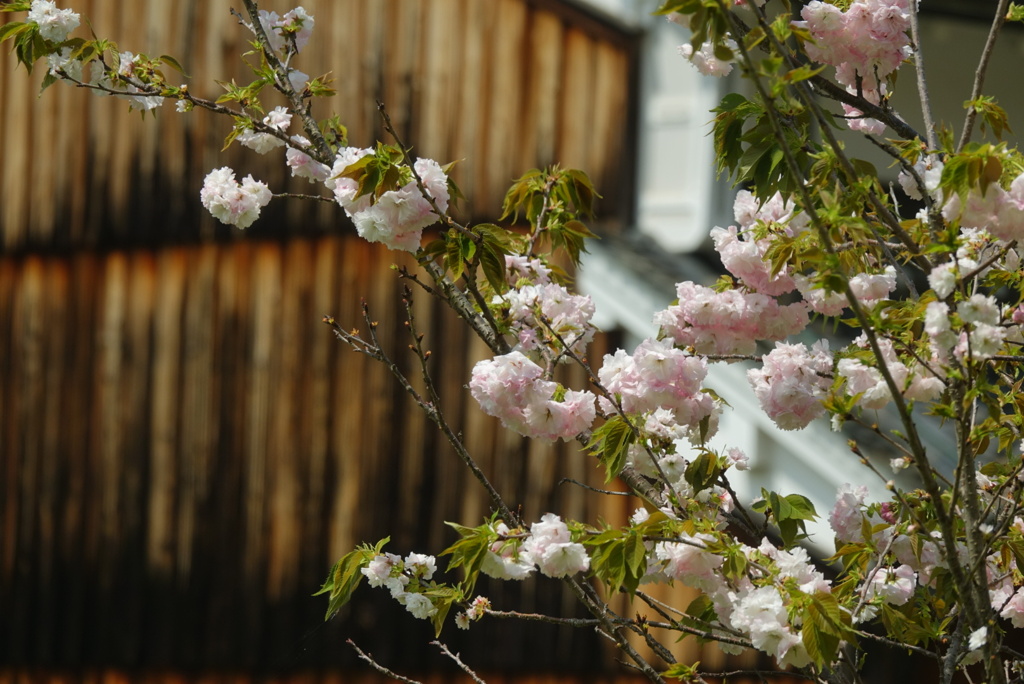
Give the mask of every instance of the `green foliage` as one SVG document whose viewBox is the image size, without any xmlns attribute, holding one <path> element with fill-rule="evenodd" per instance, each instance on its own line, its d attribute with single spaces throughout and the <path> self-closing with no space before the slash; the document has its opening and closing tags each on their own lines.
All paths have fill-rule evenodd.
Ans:
<svg viewBox="0 0 1024 684">
<path fill-rule="evenodd" d="M 1024 22 L 1024 6 L 1011 2 L 1009 5 L 1006 16 L 1006 21 L 1017 22 Z"/>
<path fill-rule="evenodd" d="M 236 102 L 244 108 L 251 109 L 255 112 L 263 114 L 263 108 L 258 97 L 263 88 L 273 82 L 265 79 L 257 79 L 241 87 L 232 78 L 232 82 L 216 81 L 225 90 L 224 94 L 217 98 L 216 103 L 221 104 L 229 102 Z"/>
<path fill-rule="evenodd" d="M 511 254 L 519 252 L 522 248 L 522 239 L 514 233 L 497 225 L 489 223 L 476 224 L 472 229 L 479 237 L 479 262 L 486 280 L 492 291 L 498 294 L 504 293 L 509 287 L 507 280 L 505 256 Z"/>
<path fill-rule="evenodd" d="M 990 96 L 981 96 L 975 100 L 969 100 L 964 103 L 965 109 L 972 109 L 981 115 L 981 127 L 983 133 L 987 125 L 992 131 L 994 136 L 998 139 L 1002 139 L 1004 131 L 1012 133 L 1006 111 L 996 104 L 995 98 Z"/>
<path fill-rule="evenodd" d="M 489 522 L 474 528 L 464 526 L 450 522 L 445 522 L 461 535 L 459 539 L 441 553 L 442 556 L 450 556 L 448 571 L 463 567 L 464 575 L 462 589 L 465 594 L 471 594 L 479 576 L 480 568 L 492 545 L 499 540 L 493 524 Z"/>
<path fill-rule="evenodd" d="M 609 482 L 620 473 L 626 462 L 630 446 L 635 442 L 635 433 L 624 417 L 616 415 L 594 430 L 586 447 L 589 452 L 596 456 L 598 460 L 605 468 L 606 474 L 605 481 Z"/>
<path fill-rule="evenodd" d="M 581 253 L 586 252 L 585 239 L 597 237 L 579 220 L 581 216 L 592 216 L 594 200 L 600 197 L 589 178 L 584 172 L 576 169 L 562 169 L 556 165 L 544 170 L 532 169 L 515 181 L 504 198 L 501 221 L 510 217 L 517 222 L 521 213 L 537 236 L 538 247 L 548 246 L 551 251 L 562 250 L 567 254 L 573 265 L 578 265 Z"/>
<path fill-rule="evenodd" d="M 465 595 L 459 588 L 440 585 L 435 585 L 419 593 L 430 599 L 436 611 L 430 618 L 435 631 L 435 637 L 440 636 L 444 622 L 453 604 L 461 602 L 465 599 Z"/>
<path fill-rule="evenodd" d="M 338 115 L 334 114 L 329 118 L 323 120 L 318 123 L 318 127 L 332 152 L 336 153 L 341 148 L 348 146 L 348 132 L 347 127 L 342 124 Z"/>
<path fill-rule="evenodd" d="M 705 681 L 700 673 L 700 661 L 689 664 L 675 663 L 662 673 L 663 677 L 674 679 L 685 684 L 697 683 Z"/>
<path fill-rule="evenodd" d="M 965 148 L 963 152 L 948 158 L 943 169 L 940 187 L 947 196 L 958 194 L 963 197 L 972 190 L 979 189 L 983 195 L 992 183 L 999 183 L 1003 171 L 1002 162 L 1005 152 L 1003 143 L 996 146 L 990 144 L 970 143 Z"/>
<path fill-rule="evenodd" d="M 642 534 L 634 529 L 627 528 L 623 530 L 606 530 L 584 541 L 591 559 L 591 572 L 603 582 L 610 592 L 624 591 L 630 594 L 634 593 L 646 571 L 646 548 Z"/>
<path fill-rule="evenodd" d="M 754 510 L 767 516 L 772 520 L 779 530 L 784 547 L 790 548 L 797 542 L 807 538 L 806 527 L 806 521 L 813 521 L 818 517 L 812 502 L 805 496 L 798 494 L 791 494 L 784 496 L 762 489 L 761 493 L 762 498 L 751 506 Z"/>
<path fill-rule="evenodd" d="M 372 547 L 365 544 L 358 547 L 344 556 L 336 562 L 322 586 L 314 595 L 328 594 L 329 603 L 325 619 L 330 619 L 351 599 L 351 595 L 359 585 L 363 578 L 361 571 L 374 557 L 380 554 L 383 547 L 391 540 L 388 536 Z"/>
<path fill-rule="evenodd" d="M 36 61 L 50 52 L 47 43 L 40 34 L 38 25 L 30 22 L 9 22 L 0 28 L 0 43 L 10 39 L 14 41 L 14 51 L 18 62 L 24 66 L 30 74 Z"/>
<path fill-rule="evenodd" d="M 717 454 L 712 451 L 703 449 L 697 457 L 690 462 L 685 471 L 685 479 L 693 488 L 695 494 L 712 486 L 718 479 L 722 471 Z"/>
<path fill-rule="evenodd" d="M 838 654 L 840 644 L 845 641 L 855 646 L 857 641 L 850 613 L 842 608 L 833 593 L 817 592 L 807 597 L 807 603 L 803 613 L 804 621 L 801 633 L 802 641 L 809 655 L 817 665 L 822 666 L 834 662 Z"/>
<path fill-rule="evenodd" d="M 744 126 L 749 119 L 762 117 L 763 109 L 759 105 L 738 93 L 728 93 L 722 100 L 718 107 L 712 110 L 716 114 L 712 130 L 717 168 L 717 172 L 719 176 L 727 172 L 730 176 L 735 174 L 743 154 L 742 138 Z"/>
<path fill-rule="evenodd" d="M 397 147 L 378 142 L 374 153 L 365 155 L 342 170 L 337 177 L 355 180 L 359 185 L 354 199 L 369 195 L 372 201 L 376 201 L 385 193 L 407 184 L 412 178 L 410 170 L 403 165 L 404 153 Z"/>
</svg>

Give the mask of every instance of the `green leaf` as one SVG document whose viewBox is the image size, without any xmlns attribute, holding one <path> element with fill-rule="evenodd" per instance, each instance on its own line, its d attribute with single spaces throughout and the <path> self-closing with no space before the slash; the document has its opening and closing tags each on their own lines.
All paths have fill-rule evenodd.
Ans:
<svg viewBox="0 0 1024 684">
<path fill-rule="evenodd" d="M 833 663 L 838 655 L 839 644 L 844 640 L 856 645 L 856 636 L 852 627 L 852 620 L 850 614 L 841 608 L 835 596 L 826 592 L 818 592 L 812 595 L 804 616 L 804 623 L 801 636 L 808 653 L 819 666 Z"/>
<path fill-rule="evenodd" d="M 688 664 L 675 663 L 662 673 L 663 677 L 675 679 L 685 684 L 689 684 L 704 681 L 700 674 L 699 661 L 697 661 L 692 664 Z"/>
<path fill-rule="evenodd" d="M 169 66 L 177 71 L 187 78 L 189 78 L 177 59 L 169 55 L 161 55 L 157 61 Z"/>
<path fill-rule="evenodd" d="M 471 593 L 479 576 L 480 569 L 492 544 L 499 540 L 490 523 L 473 528 L 466 527 L 450 522 L 445 522 L 460 534 L 461 538 L 446 549 L 440 555 L 451 555 L 448 566 L 449 571 L 462 567 L 464 574 L 462 589 L 465 594 Z"/>
<path fill-rule="evenodd" d="M 998 139 L 1002 139 L 1004 131 L 1011 132 L 1006 111 L 996 104 L 996 98 L 989 96 L 982 96 L 974 100 L 969 100 L 964 103 L 965 109 L 972 109 L 981 116 L 981 128 L 984 133 L 986 126 L 991 127 L 993 134 Z"/>
<path fill-rule="evenodd" d="M 435 637 L 440 636 L 446 616 L 449 612 L 452 605 L 457 602 L 462 600 L 464 596 L 463 592 L 456 588 L 438 585 L 422 592 L 423 595 L 430 599 L 436 610 L 435 614 L 430 618 L 435 630 Z"/>
<path fill-rule="evenodd" d="M 1018 5 L 1015 3 L 1010 3 L 1006 16 L 1006 21 L 1024 22 L 1024 6 Z"/>
<path fill-rule="evenodd" d="M 701 8 L 701 0 L 665 0 L 661 6 L 652 14 L 657 15 L 665 15 L 677 12 L 684 14 L 690 14 Z"/>
<path fill-rule="evenodd" d="M 489 285 L 496 293 L 501 294 L 509 289 L 506 274 L 505 252 L 492 242 L 484 241 L 479 252 L 481 266 L 485 277 Z"/>
<path fill-rule="evenodd" d="M 0 27 L 0 43 L 24 32 L 32 29 L 33 24 L 26 22 L 10 22 L 1 26 Z"/>
<path fill-rule="evenodd" d="M 605 466 L 606 473 L 605 482 L 610 482 L 623 468 L 627 459 L 629 447 L 635 440 L 635 436 L 632 430 L 622 416 L 615 416 L 593 431 L 591 438 L 586 447 L 592 454 L 596 455 L 600 463 Z"/>
<path fill-rule="evenodd" d="M 361 569 L 373 559 L 391 538 L 387 537 L 378 542 L 375 546 L 362 545 L 344 556 L 336 563 L 319 591 L 313 595 L 329 594 L 329 603 L 325 619 L 330 619 L 343 606 L 351 599 L 351 595 L 361 582 L 363 577 Z"/>
<path fill-rule="evenodd" d="M 705 450 L 687 466 L 685 473 L 685 478 L 688 483 L 692 485 L 695 494 L 711 486 L 718 478 L 720 471 L 717 455 L 713 452 Z"/>
<path fill-rule="evenodd" d="M 450 273 L 453 280 L 459 280 L 465 271 L 465 253 L 462 247 L 460 235 L 453 229 L 448 232 L 446 243 L 446 253 L 444 262 L 444 266 L 447 272 Z"/>
<path fill-rule="evenodd" d="M 813 67 L 809 65 L 805 65 L 787 72 L 783 77 L 783 81 L 791 84 L 807 80 L 822 72 L 827 66 Z"/>
</svg>

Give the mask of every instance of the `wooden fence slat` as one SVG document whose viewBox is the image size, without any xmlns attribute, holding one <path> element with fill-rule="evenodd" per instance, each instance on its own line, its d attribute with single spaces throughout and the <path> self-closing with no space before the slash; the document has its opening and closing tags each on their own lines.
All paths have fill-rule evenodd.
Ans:
<svg viewBox="0 0 1024 684">
<path fill-rule="evenodd" d="M 583 167 L 609 187 L 624 183 L 618 157 L 626 140 L 632 36 L 557 3 L 547 6 L 534 0 L 430 0 L 307 0 L 305 6 L 317 19 L 313 40 L 295 63 L 313 76 L 332 70 L 337 95 L 313 103 L 318 118 L 337 113 L 348 128 L 352 144 L 363 145 L 385 138 L 375 102 L 383 99 L 402 135 L 418 154 L 446 161 L 465 159 L 455 176 L 470 199 L 473 219 L 494 220 L 509 180 L 534 167 L 557 161 Z M 79 247 L 151 247 L 221 237 L 240 238 L 239 233 L 204 215 L 197 220 L 182 197 L 195 197 L 207 171 L 224 164 L 267 181 L 274 190 L 310 190 L 305 180 L 293 179 L 281 163 L 280 150 L 260 158 L 237 145 L 223 154 L 219 151 L 230 126 L 226 120 L 199 112 L 178 115 L 168 104 L 144 121 L 121 97 L 92 97 L 87 91 L 57 84 L 37 99 L 42 67 L 30 79 L 15 69 L 13 54 L 0 54 L 0 89 L 8 95 L 0 104 L 0 127 L 11 140 L 0 163 L 0 245 L 9 250 Z M 117 3 L 83 0 L 75 6 L 102 37 L 116 37 L 122 51 L 177 54 L 193 80 L 192 92 L 213 99 L 221 93 L 212 79 L 246 81 L 251 77 L 238 55 L 249 38 L 229 13 L 230 0 L 165 3 Z M 343 222 L 340 210 L 275 202 L 248 235 L 321 235 Z M 610 196 L 604 202 L 612 214 L 626 199 Z M 273 226 L 265 216 L 287 216 L 290 220 Z M 266 108 L 283 102 L 268 90 Z M 602 59 L 600 73 L 595 62 L 605 52 L 619 57 Z"/>
</svg>

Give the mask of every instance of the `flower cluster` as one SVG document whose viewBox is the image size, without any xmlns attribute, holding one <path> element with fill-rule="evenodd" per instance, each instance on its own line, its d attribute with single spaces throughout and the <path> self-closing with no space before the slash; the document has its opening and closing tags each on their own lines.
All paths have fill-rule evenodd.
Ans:
<svg viewBox="0 0 1024 684">
<path fill-rule="evenodd" d="M 511 531 L 504 522 L 499 521 L 493 528 L 499 539 L 491 545 L 481 564 L 481 572 L 490 577 L 505 580 L 523 580 L 532 574 L 534 567 L 533 563 L 521 555 L 522 539 L 512 535 Z"/>
<path fill-rule="evenodd" d="M 564 390 L 555 382 L 545 379 L 543 369 L 518 350 L 480 362 L 474 366 L 469 386 L 472 395 L 486 413 L 499 418 L 505 426 L 527 436 L 549 441 L 558 439 L 569 440 L 589 428 L 596 417 L 595 396 L 587 391 Z"/>
<path fill-rule="evenodd" d="M 308 42 L 314 26 L 315 20 L 303 7 L 299 6 L 280 16 L 276 12 L 263 10 L 259 11 L 260 22 L 267 36 L 271 49 L 281 55 L 287 48 L 289 37 L 294 38 L 296 52 L 300 52 Z"/>
<path fill-rule="evenodd" d="M 271 133 L 256 133 L 250 128 L 246 128 L 237 138 L 239 143 L 261 154 L 265 154 L 271 150 L 284 145 L 284 141 Z M 272 129 L 283 132 L 290 126 L 292 115 L 286 108 L 280 106 L 275 108 L 263 118 L 263 123 Z"/>
<path fill-rule="evenodd" d="M 261 209 L 271 201 L 272 194 L 266 184 L 253 179 L 251 175 L 247 175 L 240 184 L 236 181 L 234 171 L 227 166 L 212 171 L 206 176 L 200 195 L 201 203 L 212 215 L 223 223 L 237 226 L 242 229 L 249 227 L 259 216 Z"/>
<path fill-rule="evenodd" d="M 153 95 L 142 95 L 140 89 L 132 83 L 128 83 L 124 81 L 136 77 L 136 71 L 139 66 L 140 57 L 129 51 L 119 53 L 119 66 L 116 73 L 120 78 L 116 83 L 104 74 L 99 77 L 98 83 L 106 88 L 121 91 L 117 96 L 129 101 L 131 107 L 145 111 L 155 109 L 163 104 L 164 98 Z"/>
<path fill-rule="evenodd" d="M 813 60 L 836 67 L 836 80 L 851 93 L 860 95 L 877 105 L 886 94 L 885 80 L 911 53 L 907 33 L 910 29 L 911 13 L 916 11 L 916 0 L 854 0 L 845 12 L 835 5 L 819 0 L 813 0 L 802 9 L 803 25 L 810 33 L 814 40 L 805 46 L 807 54 Z M 876 120 L 864 118 L 862 113 L 844 103 L 850 129 L 881 135 L 885 126 Z"/>
<path fill-rule="evenodd" d="M 746 288 L 767 295 L 780 295 L 792 291 L 795 285 L 786 266 L 772 274 L 772 265 L 764 258 L 772 242 L 770 237 L 755 239 L 751 236 L 759 224 L 788 236 L 792 236 L 806 229 L 807 216 L 795 212 L 793 205 L 787 202 L 777 193 L 761 205 L 749 190 L 740 190 L 734 202 L 734 215 L 738 225 L 727 228 L 716 227 L 710 232 L 715 248 L 722 260 L 723 265 L 728 271 L 741 280 Z"/>
<path fill-rule="evenodd" d="M 883 356 L 877 361 L 885 365 L 894 382 L 904 398 L 917 401 L 930 401 L 938 397 L 946 387 L 942 378 L 938 377 L 931 368 L 916 364 L 908 367 L 898 357 L 890 340 L 882 338 L 877 341 Z M 866 409 L 880 409 L 891 401 L 892 395 L 883 374 L 880 369 L 867 364 L 858 358 L 848 357 L 839 360 L 836 366 L 837 374 L 846 380 L 846 390 L 849 395 L 858 397 L 857 404 Z M 867 349 L 868 340 L 862 335 L 855 340 L 855 345 Z"/>
<path fill-rule="evenodd" d="M 747 371 L 748 380 L 763 410 L 780 428 L 787 430 L 803 429 L 814 419 L 824 413 L 822 402 L 831 383 L 832 359 L 828 351 L 828 342 L 822 339 L 809 350 L 806 345 L 777 343 L 774 350 L 762 357 L 762 366 Z"/>
<path fill-rule="evenodd" d="M 455 619 L 456 626 L 460 629 L 469 629 L 471 622 L 478 621 L 491 609 L 491 602 L 485 597 L 481 596 L 477 596 L 471 603 L 467 609 L 458 613 Z"/>
<path fill-rule="evenodd" d="M 516 348 L 537 358 L 564 361 L 570 360 L 564 353 L 564 342 L 576 355 L 583 355 L 586 346 L 593 339 L 596 329 L 590 322 L 595 310 L 590 296 L 572 294 L 564 286 L 549 282 L 545 284 L 527 285 L 509 291 L 494 298 L 493 305 L 506 311 L 511 330 L 516 336 L 518 344 Z"/>
<path fill-rule="evenodd" d="M 58 9 L 52 0 L 33 0 L 28 13 L 27 21 L 37 24 L 40 36 L 47 41 L 58 43 L 65 41 L 70 33 L 80 25 L 80 15 L 69 9 Z"/>
<path fill-rule="evenodd" d="M 403 560 L 397 554 L 387 553 L 375 556 L 365 567 L 361 568 L 361 572 L 367 579 L 371 587 L 386 587 L 390 592 L 392 597 L 405 607 L 415 617 L 421 619 L 429 619 L 437 613 L 437 608 L 429 598 L 420 592 L 427 581 L 431 580 L 436 569 L 436 559 L 430 555 L 411 553 Z"/>
<path fill-rule="evenodd" d="M 705 76 L 724 77 L 733 71 L 733 59 L 721 59 L 716 56 L 714 43 L 706 41 L 696 49 L 689 42 L 678 47 L 678 52 Z M 690 16 L 675 12 L 666 16 L 667 21 L 681 25 L 686 28 L 690 28 Z M 734 40 L 729 38 L 724 41 L 724 45 L 732 52 L 738 51 L 738 47 Z"/>
<path fill-rule="evenodd" d="M 764 294 L 735 290 L 719 291 L 687 281 L 677 284 L 678 303 L 656 313 L 654 319 L 662 334 L 672 338 L 678 345 L 691 347 L 700 354 L 751 354 L 756 350 L 756 340 L 782 340 L 803 330 L 808 322 L 808 305 L 803 302 L 780 304 L 773 298 Z"/>
<path fill-rule="evenodd" d="M 545 576 L 557 578 L 569 576 L 590 569 L 590 559 L 583 545 L 572 541 L 570 530 L 557 514 L 546 513 L 539 522 L 531 524 L 529 535 L 513 535 L 504 522 L 498 522 L 494 528 L 499 538 L 489 549 L 481 567 L 481 573 L 500 579 L 523 580 L 538 568 Z"/>
<path fill-rule="evenodd" d="M 590 560 L 583 545 L 572 541 L 569 529 L 559 516 L 548 513 L 542 516 L 541 521 L 531 525 L 529 537 L 522 544 L 521 557 L 527 562 L 537 566 L 544 575 L 555 578 L 568 576 L 588 570 L 590 566 Z"/>
<path fill-rule="evenodd" d="M 947 221 L 958 220 L 961 228 L 976 228 L 986 230 L 997 238 L 1007 241 L 1018 241 L 1024 239 L 1024 174 L 1020 174 L 1011 182 L 1009 190 L 1005 190 L 997 183 L 990 184 L 984 193 L 979 189 L 973 189 L 962 202 L 959 195 L 953 195 L 944 206 L 942 212 Z"/>
<path fill-rule="evenodd" d="M 816 280 L 819 274 L 814 273 L 810 275 L 797 274 L 792 276 L 797 288 L 812 311 L 827 316 L 838 316 L 850 304 L 845 293 L 829 291 L 819 286 Z M 891 266 L 886 266 L 881 273 L 858 273 L 848 279 L 850 290 L 862 306 L 870 307 L 879 301 L 886 299 L 896 288 L 896 270 Z"/>
<path fill-rule="evenodd" d="M 687 353 L 674 347 L 666 340 L 647 339 L 637 346 L 632 356 L 620 349 L 613 355 L 606 355 L 598 375 L 603 386 L 617 398 L 623 411 L 628 414 L 649 414 L 663 408 L 667 413 L 661 415 L 663 422 L 671 422 L 687 430 L 693 441 L 700 442 L 699 424 L 712 416 L 716 408 L 715 402 L 711 395 L 702 391 L 702 383 L 707 373 L 707 363 L 705 359 Z M 600 402 L 605 413 L 613 413 L 616 409 L 607 398 L 601 397 Z"/>
<path fill-rule="evenodd" d="M 315 160 L 304 151 L 309 148 L 310 141 L 302 135 L 295 135 L 290 138 L 291 143 L 286 152 L 286 164 L 290 168 L 292 176 L 305 178 L 311 183 L 325 183 L 330 176 L 331 168 Z"/>
<path fill-rule="evenodd" d="M 373 149 L 348 147 L 339 150 L 327 185 L 353 222 L 359 235 L 370 242 L 381 242 L 389 248 L 414 252 L 419 249 L 423 229 L 436 222 L 437 217 L 429 201 L 423 197 L 414 178 L 399 187 L 385 192 L 374 200 L 372 193 L 358 196 L 359 182 L 341 175 L 351 166 L 367 155 L 373 154 Z M 447 177 L 436 160 L 418 159 L 413 165 L 427 192 L 441 211 L 447 211 L 449 199 Z"/>
</svg>

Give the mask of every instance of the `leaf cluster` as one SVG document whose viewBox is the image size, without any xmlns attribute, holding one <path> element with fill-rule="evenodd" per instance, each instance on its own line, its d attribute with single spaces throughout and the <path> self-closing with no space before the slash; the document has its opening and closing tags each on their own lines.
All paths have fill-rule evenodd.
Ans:
<svg viewBox="0 0 1024 684">
<path fill-rule="evenodd" d="M 596 237 L 579 218 L 593 216 L 594 200 L 600 197 L 586 173 L 577 169 L 562 169 L 556 165 L 543 170 L 533 169 L 514 181 L 503 201 L 501 220 L 509 218 L 517 222 L 521 213 L 533 229 L 539 247 L 548 247 L 551 251 L 564 250 L 574 266 L 579 264 L 581 253 L 586 252 L 584 244 L 586 239 Z"/>
<path fill-rule="evenodd" d="M 778 529 L 785 548 L 790 548 L 799 541 L 808 538 L 806 527 L 806 522 L 816 520 L 818 516 L 812 502 L 805 496 L 798 494 L 780 495 L 762 488 L 761 493 L 762 498 L 752 505 L 753 510 L 764 515 L 775 524 Z"/>
</svg>

